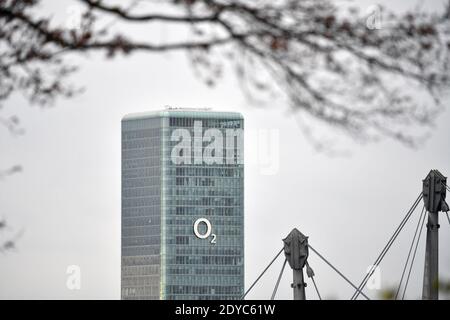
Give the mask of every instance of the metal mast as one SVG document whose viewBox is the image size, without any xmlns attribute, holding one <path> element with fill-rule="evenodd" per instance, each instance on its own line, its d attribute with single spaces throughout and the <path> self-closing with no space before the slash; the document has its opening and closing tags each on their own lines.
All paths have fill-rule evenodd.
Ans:
<svg viewBox="0 0 450 320">
<path fill-rule="evenodd" d="M 306 300 L 305 290 L 306 284 L 304 281 L 303 269 L 306 263 L 309 254 L 308 245 L 308 237 L 302 234 L 298 229 L 294 228 L 284 240 L 283 238 L 284 246 L 284 252 L 287 260 L 289 264 L 293 271 L 293 284 L 292 282 L 293 294 L 294 300 Z"/>
<path fill-rule="evenodd" d="M 439 296 L 438 255 L 439 242 L 438 233 L 439 227 L 438 212 L 443 211 L 448 211 L 449 207 L 445 201 L 446 193 L 446 178 L 438 170 L 432 170 L 423 181 L 423 196 L 425 207 L 428 212 L 427 234 L 423 287 L 422 300 L 437 300 Z"/>
</svg>

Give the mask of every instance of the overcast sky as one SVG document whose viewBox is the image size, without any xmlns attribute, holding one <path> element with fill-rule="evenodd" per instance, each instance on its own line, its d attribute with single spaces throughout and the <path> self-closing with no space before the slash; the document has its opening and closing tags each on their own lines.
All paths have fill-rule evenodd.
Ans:
<svg viewBox="0 0 450 320">
<path fill-rule="evenodd" d="M 448 110 L 439 117 L 432 135 L 421 149 L 414 150 L 389 140 L 363 146 L 355 144 L 341 146 L 350 152 L 350 156 L 332 157 L 315 151 L 302 134 L 295 119 L 282 104 L 275 103 L 263 109 L 251 105 L 242 94 L 230 71 L 215 89 L 207 88 L 194 75 L 184 54 L 149 55 L 140 53 L 106 62 L 101 54 L 73 59 L 82 67 L 72 78 L 75 83 L 85 86 L 87 92 L 71 100 L 59 100 L 52 109 L 33 108 L 20 96 L 6 102 L 2 115 L 18 114 L 26 131 L 23 136 L 13 137 L 0 127 L 0 169 L 19 163 L 25 171 L 0 181 L 0 217 L 5 217 L 11 225 L 11 232 L 25 229 L 15 251 L 0 256 L 0 298 L 120 299 L 120 168 L 121 161 L 120 120 L 127 113 L 162 109 L 166 105 L 182 107 L 209 107 L 215 110 L 238 111 L 244 114 L 246 135 L 245 202 L 245 275 L 247 288 L 281 247 L 281 240 L 295 227 L 308 236 L 311 245 L 323 254 L 354 282 L 359 282 L 369 266 L 377 256 L 421 190 L 421 181 L 431 169 L 438 169 L 445 175 L 450 175 L 450 114 Z M 382 286 L 386 288 L 398 283 L 418 216 L 418 210 L 383 262 L 381 270 Z M 311 252 L 310 265 L 315 270 L 317 284 L 323 297 L 348 299 L 354 291 Z M 263 142 L 255 132 L 277 132 L 279 138 L 271 150 L 279 163 L 276 172 L 267 172 L 263 157 L 257 157 L 258 147 Z M 450 227 L 445 217 L 441 214 L 440 245 L 440 270 L 442 279 L 450 279 Z M 269 299 L 282 263 L 281 258 L 247 297 L 253 299 Z M 424 241 L 421 242 L 407 293 L 408 298 L 420 298 L 423 272 Z M 66 269 L 69 265 L 78 265 L 81 269 L 81 290 L 68 290 Z M 292 299 L 291 274 L 287 269 L 280 285 L 277 298 Z M 69 1 L 54 1 L 46 0 L 43 7 L 65 17 Z M 411 1 L 396 1 L 392 8 L 392 1 L 384 1 L 385 5 L 398 11 L 412 7 Z M 171 37 L 170 29 L 152 31 L 151 37 Z M 426 1 L 425 7 L 441 8 L 443 1 Z M 316 299 L 312 284 L 308 281 L 307 298 Z M 358 1 L 363 9 L 376 2 Z M 368 294 L 377 298 L 378 292 L 372 289 Z"/>
</svg>

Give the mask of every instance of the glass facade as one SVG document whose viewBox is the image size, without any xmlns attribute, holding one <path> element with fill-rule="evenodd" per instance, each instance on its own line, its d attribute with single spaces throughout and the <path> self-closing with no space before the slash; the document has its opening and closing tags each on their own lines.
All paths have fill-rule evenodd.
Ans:
<svg viewBox="0 0 450 320">
<path fill-rule="evenodd" d="M 239 299 L 244 292 L 244 206 L 243 117 L 238 113 L 199 111 L 171 111 L 132 115 L 123 118 L 122 124 L 122 299 Z"/>
<path fill-rule="evenodd" d="M 139 119 L 122 122 L 122 219 L 121 290 L 122 299 L 160 299 L 161 249 L 161 133 L 161 119 L 153 118 L 151 119 Z"/>
</svg>

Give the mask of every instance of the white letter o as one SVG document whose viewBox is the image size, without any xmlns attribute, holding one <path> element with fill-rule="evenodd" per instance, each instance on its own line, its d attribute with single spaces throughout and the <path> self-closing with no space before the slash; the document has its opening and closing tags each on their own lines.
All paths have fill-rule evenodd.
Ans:
<svg viewBox="0 0 450 320">
<path fill-rule="evenodd" d="M 211 231 L 212 229 L 211 224 L 209 220 L 205 218 L 198 218 L 194 223 L 193 229 L 195 234 L 197 238 L 201 239 L 205 239 L 209 237 L 211 235 Z M 198 229 L 200 223 L 202 223 L 202 222 L 206 224 L 207 229 L 205 233 L 201 235 Z"/>
</svg>

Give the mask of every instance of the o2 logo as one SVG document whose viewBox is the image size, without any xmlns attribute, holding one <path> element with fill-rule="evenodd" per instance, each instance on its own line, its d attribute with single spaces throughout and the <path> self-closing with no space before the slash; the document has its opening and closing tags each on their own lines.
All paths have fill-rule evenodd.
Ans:
<svg viewBox="0 0 450 320">
<path fill-rule="evenodd" d="M 216 240 L 217 238 L 216 234 L 212 233 L 212 227 L 211 223 L 208 219 L 204 218 L 199 218 L 194 222 L 193 229 L 195 236 L 200 239 L 206 239 L 210 237 L 212 238 L 210 241 L 211 244 L 216 244 Z M 199 229 L 200 224 L 204 224 L 206 226 L 206 230 L 202 233 Z"/>
</svg>

